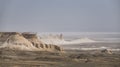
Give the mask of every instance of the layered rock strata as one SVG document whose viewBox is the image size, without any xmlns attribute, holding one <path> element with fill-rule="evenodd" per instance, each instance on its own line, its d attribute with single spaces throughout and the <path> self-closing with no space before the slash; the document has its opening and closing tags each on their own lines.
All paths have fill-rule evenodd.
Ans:
<svg viewBox="0 0 120 67">
<path fill-rule="evenodd" d="M 39 36 L 36 35 L 38 34 L 30 33 L 25 33 L 11 32 L 0 32 L 0 48 L 7 48 L 21 50 L 28 50 L 43 51 L 62 51 L 62 48 L 56 45 L 50 44 L 46 44 L 40 40 Z"/>
</svg>

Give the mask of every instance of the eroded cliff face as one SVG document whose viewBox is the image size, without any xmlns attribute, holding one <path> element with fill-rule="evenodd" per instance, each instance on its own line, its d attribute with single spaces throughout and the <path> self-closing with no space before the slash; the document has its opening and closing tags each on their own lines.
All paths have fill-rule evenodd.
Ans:
<svg viewBox="0 0 120 67">
<path fill-rule="evenodd" d="M 62 48 L 56 45 L 48 44 L 45 43 L 41 41 L 37 35 L 35 34 L 22 33 L 23 36 L 33 44 L 33 46 L 37 47 L 35 48 L 43 49 L 49 51 L 53 50 L 54 51 L 62 51 Z"/>
<path fill-rule="evenodd" d="M 21 50 L 28 50 L 43 51 L 62 51 L 62 48 L 56 45 L 49 44 L 45 44 L 45 43 L 41 41 L 37 35 L 32 33 L 25 33 L 11 32 L 0 32 L 0 48 L 7 48 Z"/>
</svg>

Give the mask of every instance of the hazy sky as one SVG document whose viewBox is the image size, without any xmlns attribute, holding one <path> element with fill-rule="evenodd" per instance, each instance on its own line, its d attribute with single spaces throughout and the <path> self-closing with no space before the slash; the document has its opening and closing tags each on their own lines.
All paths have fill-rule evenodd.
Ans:
<svg viewBox="0 0 120 67">
<path fill-rule="evenodd" d="M 0 0 L 0 31 L 24 31 L 43 32 L 120 32 L 120 8 L 120 1 L 118 0 Z"/>
</svg>

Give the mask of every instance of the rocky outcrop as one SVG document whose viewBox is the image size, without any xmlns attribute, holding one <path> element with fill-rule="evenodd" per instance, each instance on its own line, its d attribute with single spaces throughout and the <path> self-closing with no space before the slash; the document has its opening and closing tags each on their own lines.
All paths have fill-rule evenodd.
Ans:
<svg viewBox="0 0 120 67">
<path fill-rule="evenodd" d="M 22 33 L 23 36 L 33 44 L 33 46 L 35 46 L 37 48 L 44 48 L 45 43 L 44 45 L 43 41 L 42 43 L 36 34 L 32 34 L 28 33 L 30 34 L 26 33 Z"/>
<path fill-rule="evenodd" d="M 45 43 L 41 41 L 37 35 L 33 33 L 25 33 L 11 32 L 0 32 L 0 42 L 2 42 L 2 45 L 0 45 L 1 48 L 1 46 L 4 47 L 21 50 L 31 50 L 46 51 L 62 51 L 62 48 L 56 45 L 49 44 L 45 44 Z"/>
<path fill-rule="evenodd" d="M 22 33 L 23 36 L 30 41 L 33 45 L 34 46 L 37 48 L 42 49 L 49 50 L 47 51 L 53 50 L 54 51 L 59 50 L 57 51 L 62 51 L 62 48 L 58 47 L 60 46 L 55 45 L 47 44 L 41 41 L 39 37 L 35 34 Z"/>
</svg>

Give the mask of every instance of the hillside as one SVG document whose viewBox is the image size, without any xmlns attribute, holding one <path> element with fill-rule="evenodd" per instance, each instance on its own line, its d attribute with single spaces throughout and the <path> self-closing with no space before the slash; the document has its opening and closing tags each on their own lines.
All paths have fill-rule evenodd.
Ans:
<svg viewBox="0 0 120 67">
<path fill-rule="evenodd" d="M 62 48 L 56 45 L 50 44 L 46 44 L 40 40 L 36 34 L 32 33 L 26 33 L 12 32 L 0 32 L 0 48 L 15 49 L 20 50 L 24 50 L 39 51 L 62 51 Z"/>
</svg>

